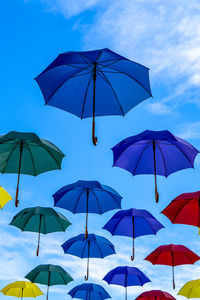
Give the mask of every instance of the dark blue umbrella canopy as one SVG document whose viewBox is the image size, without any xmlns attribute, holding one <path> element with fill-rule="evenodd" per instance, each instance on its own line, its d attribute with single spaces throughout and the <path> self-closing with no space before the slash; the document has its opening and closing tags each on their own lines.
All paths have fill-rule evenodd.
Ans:
<svg viewBox="0 0 200 300">
<path fill-rule="evenodd" d="M 73 298 L 75 298 L 87 300 L 101 300 L 111 298 L 109 294 L 107 293 L 103 287 L 97 284 L 87 283 L 76 286 L 68 294 Z"/>
<path fill-rule="evenodd" d="M 112 235 L 116 235 L 132 237 L 133 239 L 133 255 L 131 258 L 133 261 L 134 257 L 134 239 L 140 236 L 149 235 L 156 235 L 157 232 L 164 227 L 152 214 L 145 210 L 136 209 L 132 208 L 134 209 L 122 210 L 118 211 L 104 226 L 103 229 L 105 229 L 111 233 Z"/>
<path fill-rule="evenodd" d="M 85 280 L 88 280 L 89 276 L 89 258 L 103 258 L 110 255 L 115 254 L 115 250 L 114 246 L 110 241 L 105 238 L 104 237 L 93 234 L 88 234 L 87 238 L 85 238 L 85 234 L 81 234 L 79 235 L 74 237 L 66 241 L 62 246 L 63 249 L 66 254 L 70 254 L 81 258 L 86 258 L 88 259 L 87 264 L 87 275 L 85 276 Z"/>
<path fill-rule="evenodd" d="M 167 177 L 171 174 L 180 170 L 188 168 L 194 168 L 194 162 L 199 151 L 186 141 L 180 138 L 175 136 L 170 132 L 166 130 L 162 131 L 153 131 L 147 130 L 139 134 L 125 139 L 112 148 L 114 160 L 113 165 L 114 166 L 122 168 L 128 171 L 133 175 L 146 174 L 155 174 L 155 186 L 156 200 L 158 201 L 157 185 L 156 180 L 156 175 L 161 175 Z"/>
<path fill-rule="evenodd" d="M 142 65 L 134 62 L 106 48 L 92 51 L 83 51 L 79 52 L 71 51 L 60 54 L 36 79 L 41 90 L 46 104 L 59 108 L 75 115 L 81 118 L 93 117 L 93 127 L 95 116 L 118 115 L 125 115 L 131 109 L 144 100 L 152 96 L 149 81 L 149 69 Z"/>
</svg>

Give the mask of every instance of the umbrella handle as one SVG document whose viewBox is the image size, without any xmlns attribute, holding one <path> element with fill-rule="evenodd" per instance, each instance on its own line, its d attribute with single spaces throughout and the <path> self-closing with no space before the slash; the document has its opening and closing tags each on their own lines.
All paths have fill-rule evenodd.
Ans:
<svg viewBox="0 0 200 300">
<path fill-rule="evenodd" d="M 93 145 L 96 146 L 97 145 L 97 141 L 98 141 L 97 137 L 95 137 L 95 121 L 93 117 L 92 128 L 92 137 Z"/>
<path fill-rule="evenodd" d="M 87 281 L 89 277 L 89 263 L 90 249 L 90 241 L 88 241 L 88 253 L 87 266 L 87 275 L 85 277 L 85 281 Z"/>
<path fill-rule="evenodd" d="M 157 191 L 157 187 L 155 187 L 155 200 L 157 204 L 159 201 L 159 193 Z"/>
<path fill-rule="evenodd" d="M 19 190 L 19 188 L 20 175 L 21 169 L 21 162 L 22 158 L 23 146 L 23 141 L 21 141 L 20 144 L 20 155 L 19 160 L 18 175 L 17 186 L 16 190 L 15 205 L 17 208 L 19 204 L 18 196 Z"/>
<path fill-rule="evenodd" d="M 15 203 L 15 207 L 18 207 L 19 203 L 18 197 L 19 189 L 18 184 L 16 190 Z"/>
<path fill-rule="evenodd" d="M 134 261 L 134 255 L 135 257 L 134 251 L 135 253 L 134 249 L 134 245 L 135 231 L 134 217 L 135 216 L 132 216 L 132 220 L 133 232 L 133 248 L 132 249 L 133 253 L 132 251 L 131 261 Z"/>
<path fill-rule="evenodd" d="M 37 257 L 39 255 L 39 251 L 40 241 L 40 237 L 41 227 L 41 223 L 42 215 L 40 215 L 40 220 L 39 227 L 38 240 L 38 244 L 36 254 Z"/>
</svg>

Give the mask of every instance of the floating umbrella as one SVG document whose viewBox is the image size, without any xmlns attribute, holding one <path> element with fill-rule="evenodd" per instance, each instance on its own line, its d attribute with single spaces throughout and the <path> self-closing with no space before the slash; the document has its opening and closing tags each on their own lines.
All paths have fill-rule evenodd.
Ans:
<svg viewBox="0 0 200 300">
<path fill-rule="evenodd" d="M 110 296 L 102 286 L 95 284 L 90 283 L 86 283 L 77 286 L 71 290 L 68 294 L 73 298 L 83 299 L 94 300 L 101 300 L 111 298 Z"/>
<path fill-rule="evenodd" d="M 101 49 L 92 51 L 76 52 L 71 51 L 60 54 L 36 79 L 41 90 L 46 104 L 52 106 L 56 107 L 73 114 L 82 119 L 90 117 L 93 117 L 92 130 L 92 136 L 93 144 L 97 145 L 97 139 L 95 136 L 95 116 L 120 115 L 124 115 L 135 106 L 147 98 L 152 97 L 149 80 L 149 69 L 144 66 L 134 62 L 108 49 Z"/>
<path fill-rule="evenodd" d="M 74 237 L 66 241 L 62 246 L 64 253 L 73 255 L 82 258 L 87 258 L 87 275 L 85 276 L 85 280 L 88 280 L 89 276 L 89 258 L 103 258 L 110 255 L 115 254 L 115 250 L 114 246 L 110 241 L 105 238 L 104 237 L 93 234 L 88 234 L 87 238 L 85 238 L 85 234 L 81 234 L 79 235 Z"/>
<path fill-rule="evenodd" d="M 85 237 L 87 237 L 88 231 L 88 213 L 102 214 L 108 211 L 115 209 L 121 209 L 121 201 L 122 197 L 113 189 L 109 186 L 103 185 L 97 181 L 84 181 L 80 180 L 72 184 L 67 185 L 62 188 L 56 192 L 53 196 L 54 200 L 54 205 L 65 209 L 70 211 L 75 214 L 78 213 L 86 213 Z"/>
<path fill-rule="evenodd" d="M 31 271 L 24 277 L 28 279 L 32 282 L 47 285 L 47 294 L 46 299 L 48 300 L 49 288 L 49 286 L 60 285 L 66 285 L 70 282 L 74 280 L 73 279 L 62 267 L 55 265 L 39 265 Z"/>
<path fill-rule="evenodd" d="M 42 291 L 38 288 L 36 284 L 30 282 L 22 281 L 17 281 L 15 282 L 10 284 L 3 288 L 1 291 L 5 296 L 14 296 L 22 299 L 25 297 L 32 297 L 36 298 L 38 296 L 43 295 Z"/>
<path fill-rule="evenodd" d="M 2 209 L 12 198 L 6 190 L 2 187 L 0 187 L 0 209 Z"/>
<path fill-rule="evenodd" d="M 147 291 L 143 293 L 136 298 L 136 300 L 176 300 L 173 296 L 166 292 L 159 290 L 150 290 L 152 291 Z"/>
<path fill-rule="evenodd" d="M 186 247 L 182 245 L 176 245 L 170 244 L 172 245 L 164 245 L 157 248 L 149 255 L 144 259 L 150 261 L 154 266 L 155 264 L 162 265 L 167 265 L 172 266 L 173 289 L 175 289 L 174 268 L 176 266 L 180 265 L 193 264 L 200 259 L 200 257 Z"/>
<path fill-rule="evenodd" d="M 19 186 L 20 174 L 25 174 L 29 175 L 36 176 L 42 173 L 52 170 L 61 169 L 61 163 L 64 155 L 55 145 L 48 141 L 40 138 L 34 133 L 28 133 L 11 131 L 7 134 L 0 136 L 0 173 L 18 173 L 18 178 L 16 191 L 15 204 L 17 207 L 19 202 L 18 199 Z"/>
<path fill-rule="evenodd" d="M 141 272 L 138 268 L 125 266 L 126 267 L 120 266 L 122 267 L 118 267 L 110 271 L 103 279 L 104 280 L 109 284 L 120 285 L 125 287 L 125 300 L 127 300 L 127 287 L 130 286 L 142 286 L 146 283 L 151 281 L 150 280 L 143 272 Z"/>
<path fill-rule="evenodd" d="M 178 295 L 185 296 L 183 297 L 190 298 L 200 298 L 200 279 L 196 280 L 193 280 L 188 282 L 182 287 L 178 293 Z"/>
<path fill-rule="evenodd" d="M 58 232 L 65 231 L 71 224 L 65 216 L 55 211 L 54 209 L 46 207 L 41 207 L 37 206 L 37 207 L 26 208 L 21 211 L 17 214 L 14 217 L 10 224 L 11 225 L 16 227 L 24 231 L 34 232 L 38 232 L 38 244 L 36 253 L 37 257 L 39 254 L 40 234 L 46 234 L 54 232 Z"/>
<path fill-rule="evenodd" d="M 134 241 L 136 237 L 147 235 L 156 235 L 156 234 L 160 229 L 164 228 L 164 226 L 146 210 L 134 209 L 129 209 L 127 210 L 121 210 L 116 213 L 104 226 L 105 227 L 102 228 L 107 230 L 113 235 L 127 236 L 132 238 L 133 240 L 133 254 L 131 257 L 132 262 L 134 259 Z"/>
<path fill-rule="evenodd" d="M 146 174 L 154 174 L 155 182 L 155 198 L 157 203 L 159 199 L 159 195 L 157 191 L 157 175 L 161 175 L 167 177 L 171 174 L 180 170 L 188 168 L 194 168 L 194 162 L 199 151 L 186 141 L 180 138 L 175 136 L 167 130 L 161 131 L 153 131 L 147 130 L 139 134 L 128 138 L 127 138 L 112 148 L 114 160 L 113 166 L 119 167 L 128 171 L 133 175 Z"/>
</svg>

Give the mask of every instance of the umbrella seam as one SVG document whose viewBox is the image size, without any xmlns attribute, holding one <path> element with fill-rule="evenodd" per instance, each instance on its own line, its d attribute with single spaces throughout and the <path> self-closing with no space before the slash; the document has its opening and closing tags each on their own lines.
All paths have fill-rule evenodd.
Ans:
<svg viewBox="0 0 200 300">
<path fill-rule="evenodd" d="M 93 188 L 90 190 L 92 191 L 94 195 L 99 209 L 100 215 L 104 214 L 102 213 L 98 199 L 98 198 Z"/>
<path fill-rule="evenodd" d="M 182 153 L 192 166 L 193 168 L 193 164 L 188 157 L 184 152 L 177 144 L 173 143 L 172 139 L 170 142 L 175 146 L 176 146 L 181 153 Z"/>
<path fill-rule="evenodd" d="M 151 145 L 151 141 L 150 141 L 146 144 L 145 145 L 145 146 L 142 151 L 136 164 L 134 172 L 132 173 L 134 177 L 136 172 L 136 171 L 141 160 L 144 153 Z M 133 144 L 132 144 L 128 146 L 124 151 L 128 149 L 130 147 L 135 145 Z M 120 157 L 122 154 L 121 152 Z"/>
<path fill-rule="evenodd" d="M 10 152 L 5 163 L 5 165 L 2 171 L 1 172 L 1 173 L 5 173 L 4 172 L 7 166 L 8 162 L 11 157 L 11 156 L 17 147 L 19 143 L 20 142 L 16 142 L 14 145 L 14 146 Z"/>
<path fill-rule="evenodd" d="M 32 162 L 34 171 L 34 175 L 37 176 L 35 165 L 32 153 L 27 143 L 28 142 L 24 142 L 24 145 L 26 145 L 31 157 Z"/>
<path fill-rule="evenodd" d="M 45 147 L 47 146 L 42 143 L 43 144 L 39 146 L 46 150 L 49 154 L 50 156 L 56 164 L 57 165 L 60 170 L 61 168 L 57 161 L 48 148 L 47 147 L 49 146 Z"/>
<path fill-rule="evenodd" d="M 87 85 L 85 94 L 83 104 L 81 118 L 82 120 L 83 117 L 85 106 L 87 96 L 89 87 L 92 79 L 92 75 L 91 73 L 90 78 Z"/>
<path fill-rule="evenodd" d="M 158 146 L 160 150 L 162 156 L 165 169 L 165 175 L 167 178 L 166 162 L 165 164 L 164 154 L 157 140 L 155 142 Z"/>
<path fill-rule="evenodd" d="M 81 197 L 85 191 L 85 188 L 83 188 L 80 193 L 79 196 L 80 197 L 78 197 L 73 210 L 73 214 L 77 213 L 76 212 L 77 207 L 78 203 L 79 202 Z"/>
</svg>

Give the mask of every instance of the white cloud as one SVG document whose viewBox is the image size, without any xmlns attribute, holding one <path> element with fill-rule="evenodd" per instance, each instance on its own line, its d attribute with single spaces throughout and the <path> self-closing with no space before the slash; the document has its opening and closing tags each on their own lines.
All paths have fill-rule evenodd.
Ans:
<svg viewBox="0 0 200 300">
<path fill-rule="evenodd" d="M 200 137 L 200 121 L 197 121 L 197 122 L 186 124 L 185 124 L 182 126 L 183 128 L 179 134 L 177 135 L 185 139 L 199 139 Z"/>
</svg>

